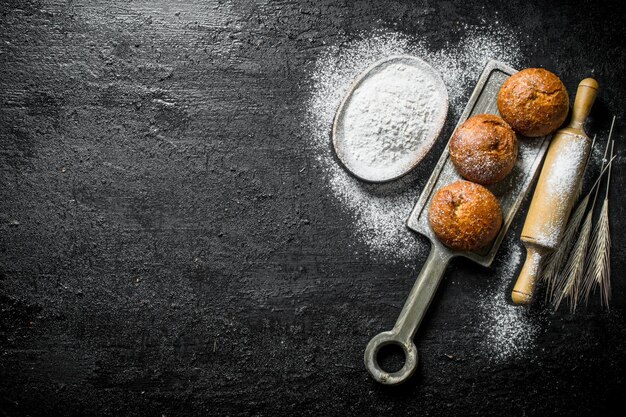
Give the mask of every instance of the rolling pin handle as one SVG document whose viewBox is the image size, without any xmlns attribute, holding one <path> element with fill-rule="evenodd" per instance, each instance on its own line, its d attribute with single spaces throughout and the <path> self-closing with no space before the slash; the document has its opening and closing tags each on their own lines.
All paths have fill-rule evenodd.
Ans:
<svg viewBox="0 0 626 417">
<path fill-rule="evenodd" d="M 537 281 L 539 277 L 540 269 L 543 257 L 547 254 L 547 250 L 532 246 L 527 247 L 527 254 L 525 262 L 514 287 L 511 296 L 513 303 L 517 305 L 527 305 L 531 303 L 534 290 Z"/>
<path fill-rule="evenodd" d="M 571 118 L 570 127 L 577 129 L 584 130 L 583 125 L 589 114 L 596 98 L 599 87 L 598 82 L 592 78 L 585 78 L 579 83 L 576 95 Z"/>
</svg>

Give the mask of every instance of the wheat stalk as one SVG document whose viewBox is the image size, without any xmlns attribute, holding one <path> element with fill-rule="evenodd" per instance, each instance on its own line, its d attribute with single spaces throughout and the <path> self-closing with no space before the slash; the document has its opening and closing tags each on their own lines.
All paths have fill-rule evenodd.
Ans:
<svg viewBox="0 0 626 417">
<path fill-rule="evenodd" d="M 556 297 L 553 304 L 555 312 L 557 310 L 564 299 L 568 298 L 570 302 L 570 309 L 572 313 L 576 310 L 580 289 L 580 284 L 584 268 L 585 259 L 590 236 L 593 211 L 591 209 L 587 214 L 580 231 L 579 238 L 574 244 L 571 254 L 567 260 L 563 273 L 559 275 L 556 290 Z"/>
<path fill-rule="evenodd" d="M 562 274 L 559 274 L 555 280 L 555 287 L 556 297 L 553 302 L 554 310 L 557 310 L 561 303 L 565 298 L 569 298 L 571 314 L 575 312 L 582 293 L 584 289 L 583 277 L 586 269 L 587 259 L 589 255 L 589 244 L 591 236 L 593 213 L 599 190 L 599 183 L 605 170 L 608 168 L 610 174 L 610 169 L 612 162 L 615 157 L 611 150 L 611 158 L 607 163 L 606 158 L 609 144 L 612 143 L 611 138 L 615 116 L 609 134 L 602 164 L 602 170 L 592 189 L 592 191 L 595 187 L 594 197 L 589 210 L 582 225 L 578 239 L 574 244 L 572 251 L 566 263 Z M 603 283 L 605 293 L 607 284 Z"/>
<path fill-rule="evenodd" d="M 596 135 L 594 135 L 592 141 L 590 148 L 590 151 L 588 155 L 585 163 L 585 167 L 582 172 L 585 172 L 591 158 L 596 140 Z M 578 186 L 574 199 L 575 201 L 579 199 L 582 193 L 583 189 L 584 181 L 580 180 Z"/>
<path fill-rule="evenodd" d="M 611 294 L 610 275 L 610 239 L 608 195 L 611 175 L 611 168 L 609 163 L 605 196 L 598 221 L 594 229 L 589 251 L 586 261 L 584 277 L 584 291 L 585 303 L 587 303 L 590 293 L 598 285 L 601 290 L 601 304 L 609 310 L 609 302 Z M 613 157 L 614 142 L 611 143 L 611 157 Z"/>
<path fill-rule="evenodd" d="M 608 304 L 610 297 L 610 235 L 608 219 L 608 202 L 606 199 L 603 204 L 599 220 L 594 229 L 584 275 L 584 291 L 585 303 L 587 303 L 590 293 L 597 286 L 601 286 L 601 299 L 602 305 L 608 308 Z"/>
<path fill-rule="evenodd" d="M 568 256 L 574 244 L 574 239 L 577 234 L 589 202 L 591 195 L 598 186 L 604 170 L 604 163 L 608 149 L 608 143 L 607 141 L 601 172 L 588 194 L 580 201 L 569 219 L 557 250 L 548 257 L 544 264 L 541 276 L 542 280 L 546 282 L 546 302 L 550 299 L 554 299 L 557 288 L 562 290 L 566 284 L 565 282 L 566 276 L 561 273 Z M 586 162 L 585 171 L 590 158 L 591 152 L 590 152 Z M 595 134 L 592 143 L 592 149 L 596 139 Z M 584 181 L 580 181 L 581 186 Z M 578 194 L 582 188 L 580 186 Z"/>
<path fill-rule="evenodd" d="M 543 271 L 540 278 L 546 282 L 546 301 L 554 296 L 554 292 L 557 286 L 557 280 L 559 273 L 562 269 L 569 253 L 574 243 L 574 238 L 577 233 L 587 207 L 590 196 L 589 193 L 578 205 L 574 212 L 571 216 L 569 220 L 559 246 L 556 251 L 551 254 L 545 262 Z"/>
</svg>

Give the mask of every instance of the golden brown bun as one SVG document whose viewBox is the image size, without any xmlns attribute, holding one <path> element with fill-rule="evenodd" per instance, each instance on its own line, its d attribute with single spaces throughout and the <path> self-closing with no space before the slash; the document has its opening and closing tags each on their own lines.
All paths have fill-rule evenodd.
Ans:
<svg viewBox="0 0 626 417">
<path fill-rule="evenodd" d="M 517 139 L 514 131 L 501 117 L 491 114 L 480 114 L 469 118 L 454 132 L 449 144 L 449 148 L 451 159 L 460 175 L 469 180 L 484 185 L 489 185 L 501 180 L 509 174 L 515 165 L 518 153 Z"/>
<path fill-rule="evenodd" d="M 560 78 L 551 72 L 541 68 L 529 68 L 520 71 L 506 79 L 499 91 L 497 102 L 498 109 L 503 119 L 512 126 L 514 130 L 525 136 L 532 137 L 538 137 L 547 135 L 553 132 L 561 126 L 567 117 L 569 109 L 569 97 L 566 89 Z"/>
<path fill-rule="evenodd" d="M 436 235 L 446 246 L 459 251 L 473 251 L 487 246 L 497 236 L 502 224 L 502 212 L 497 199 L 488 189 L 478 184 L 461 180 L 446 186 L 436 192 L 432 200 L 429 211 L 429 220 L 431 227 Z"/>
</svg>

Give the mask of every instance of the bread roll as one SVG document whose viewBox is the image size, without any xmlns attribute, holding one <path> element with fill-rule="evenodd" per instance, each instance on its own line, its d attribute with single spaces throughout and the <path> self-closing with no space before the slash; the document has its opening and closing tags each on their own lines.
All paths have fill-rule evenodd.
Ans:
<svg viewBox="0 0 626 417">
<path fill-rule="evenodd" d="M 451 159 L 460 175 L 469 180 L 484 185 L 490 185 L 501 180 L 509 174 L 515 165 L 518 153 L 518 148 L 516 135 L 512 128 L 499 116 L 491 114 L 480 114 L 471 117 L 456 129 L 450 141 L 449 148 Z"/>
<path fill-rule="evenodd" d="M 473 251 L 483 248 L 492 242 L 497 235 L 502 225 L 502 212 L 498 200 L 488 189 L 478 184 L 461 180 L 446 186 L 436 192 L 432 199 L 429 210 L 429 222 L 432 229 L 442 243 L 454 250 L 461 251 Z"/>
<path fill-rule="evenodd" d="M 539 137 L 547 135 L 553 132 L 561 126 L 567 117 L 569 109 L 569 97 L 566 89 L 559 77 L 547 70 L 540 68 L 527 68 L 509 77 L 502 85 L 497 98 L 498 109 L 503 119 L 517 132 L 528 137 Z"/>
</svg>

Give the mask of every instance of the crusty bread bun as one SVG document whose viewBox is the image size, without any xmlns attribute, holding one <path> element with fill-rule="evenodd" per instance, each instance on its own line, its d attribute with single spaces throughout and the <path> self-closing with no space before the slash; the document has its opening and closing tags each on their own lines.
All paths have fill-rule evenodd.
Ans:
<svg viewBox="0 0 626 417">
<path fill-rule="evenodd" d="M 547 70 L 540 68 L 528 68 L 518 72 L 507 79 L 500 88 L 497 100 L 498 109 L 503 119 L 512 126 L 515 131 L 527 137 L 538 137 L 547 135 L 553 132 L 561 126 L 567 117 L 569 109 L 569 97 L 566 89 L 559 77 Z"/>
<path fill-rule="evenodd" d="M 441 242 L 454 250 L 461 251 L 474 251 L 489 245 L 497 235 L 502 225 L 502 212 L 498 200 L 488 189 L 478 184 L 461 180 L 446 186 L 437 191 L 432 199 L 429 210 L 429 222 L 432 229 Z"/>
<path fill-rule="evenodd" d="M 449 149 L 451 159 L 460 175 L 469 180 L 484 185 L 489 185 L 501 180 L 509 174 L 515 165 L 518 153 L 518 148 L 516 135 L 512 128 L 499 116 L 491 114 L 480 114 L 471 117 L 458 127 L 450 140 Z"/>
</svg>

